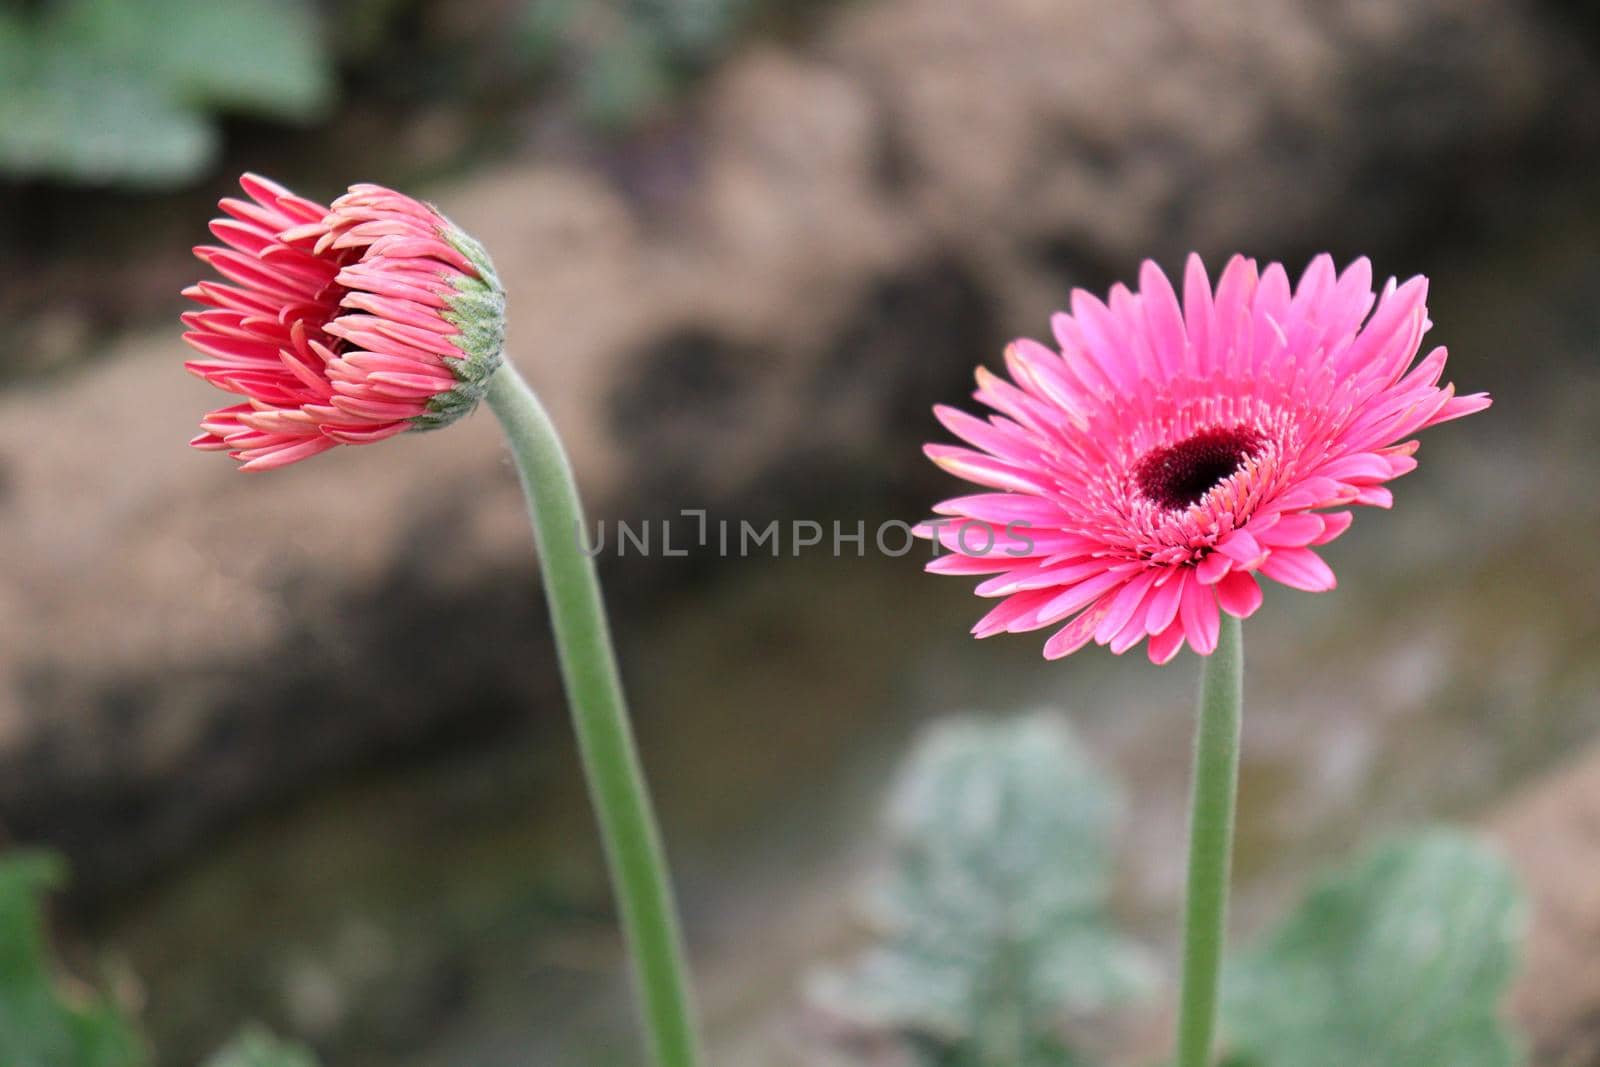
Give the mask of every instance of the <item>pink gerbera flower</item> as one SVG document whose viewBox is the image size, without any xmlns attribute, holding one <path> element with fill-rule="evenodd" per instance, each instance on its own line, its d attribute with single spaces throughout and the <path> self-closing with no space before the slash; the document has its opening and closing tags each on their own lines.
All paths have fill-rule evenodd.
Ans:
<svg viewBox="0 0 1600 1067">
<path fill-rule="evenodd" d="M 407 430 L 443 427 L 473 409 L 502 358 L 504 301 L 501 285 L 483 248 L 428 205 L 378 185 L 354 185 L 328 209 L 261 177 L 246 174 L 240 183 L 251 200 L 225 199 L 219 204 L 228 217 L 212 221 L 211 232 L 227 246 L 196 247 L 196 255 L 236 285 L 202 281 L 184 292 L 208 309 L 185 314 L 186 342 L 209 358 L 187 362 L 187 369 L 219 388 L 242 395 L 245 401 L 210 413 L 192 446 L 228 452 L 248 471 L 281 467 L 342 444 L 368 444 Z"/>
<path fill-rule="evenodd" d="M 951 550 L 927 568 L 938 573 L 991 576 L 976 591 L 1001 602 L 973 628 L 978 637 L 1059 626 L 1044 648 L 1047 658 L 1063 657 L 1093 640 L 1120 654 L 1148 637 L 1150 659 L 1167 663 L 1187 641 L 1201 655 L 1215 650 L 1220 610 L 1248 618 L 1263 600 L 1258 576 L 1311 592 L 1334 588 L 1334 574 L 1313 548 L 1340 536 L 1352 519 L 1348 505 L 1391 506 L 1391 494 L 1382 484 L 1416 467 L 1414 431 L 1487 408 L 1487 394 L 1455 397 L 1453 385 L 1438 386 L 1447 356 L 1442 346 L 1411 366 L 1427 328 L 1426 278 L 1388 284 L 1375 298 L 1369 261 L 1360 259 L 1338 275 L 1329 256 L 1316 257 L 1293 289 L 1283 266 L 1234 257 L 1214 291 L 1198 256 L 1188 258 L 1182 303 L 1157 265 L 1143 263 L 1138 293 L 1116 285 L 1107 305 L 1081 290 L 1052 322 L 1059 352 L 1028 339 L 1005 350 L 1009 382 L 980 368 L 976 398 L 997 412 L 985 421 L 948 407 L 935 409 L 943 425 L 974 448 L 932 443 L 925 451 L 940 467 L 994 491 L 946 500 L 923 531 Z"/>
</svg>

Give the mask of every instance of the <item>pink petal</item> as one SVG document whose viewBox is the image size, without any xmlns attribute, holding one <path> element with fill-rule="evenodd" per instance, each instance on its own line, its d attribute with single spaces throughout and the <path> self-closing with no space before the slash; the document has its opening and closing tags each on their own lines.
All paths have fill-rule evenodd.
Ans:
<svg viewBox="0 0 1600 1067">
<path fill-rule="evenodd" d="M 1227 557 L 1241 569 L 1251 569 L 1258 565 L 1266 556 L 1266 552 L 1256 538 L 1245 529 L 1241 528 L 1235 530 L 1220 541 L 1217 546 L 1217 553 Z"/>
<path fill-rule="evenodd" d="M 1112 596 L 1106 613 L 1094 635 L 1096 643 L 1107 644 L 1135 619 L 1136 614 L 1143 607 L 1146 595 L 1159 573 L 1155 571 L 1147 570 L 1131 580 Z"/>
<path fill-rule="evenodd" d="M 969 481 L 994 488 L 1031 493 L 1041 492 L 1042 486 L 1016 466 L 973 451 L 955 446 L 929 444 L 924 447 L 924 453 L 943 469 Z"/>
<path fill-rule="evenodd" d="M 1039 590 L 1020 593 L 1007 598 L 985 615 L 971 630 L 975 637 L 984 638 L 1003 632 L 1015 632 L 1035 628 L 1038 624 L 1032 620 L 1038 609 L 1044 605 L 1054 595 L 1052 590 Z"/>
<path fill-rule="evenodd" d="M 1089 642 L 1107 608 L 1106 602 L 1102 601 L 1084 612 L 1050 637 L 1046 642 L 1044 648 L 1044 656 L 1048 659 L 1056 659 L 1064 657 L 1079 649 Z"/>
<path fill-rule="evenodd" d="M 1146 328 L 1151 346 L 1165 376 L 1170 379 L 1182 371 L 1188 343 L 1183 316 L 1176 294 L 1167 276 L 1153 261 L 1145 260 L 1140 269 L 1140 292 Z"/>
<path fill-rule="evenodd" d="M 1227 575 L 1216 587 L 1218 600 L 1222 610 L 1242 619 L 1250 617 L 1260 606 L 1263 600 L 1263 594 L 1259 584 L 1254 576 L 1248 573 L 1236 571 Z"/>
<path fill-rule="evenodd" d="M 1198 255 L 1191 254 L 1186 261 L 1184 283 L 1184 318 L 1188 339 L 1190 343 L 1184 369 L 1191 375 L 1197 375 L 1201 370 L 1195 359 L 1197 353 L 1200 359 L 1209 362 L 1213 332 L 1215 328 L 1212 290 L 1203 264 Z"/>
<path fill-rule="evenodd" d="M 1386 509 L 1393 508 L 1393 493 L 1388 489 L 1381 486 L 1367 486 L 1361 488 L 1355 497 L 1353 502 L 1358 504 Z"/>
<path fill-rule="evenodd" d="M 1435 425 L 1469 415 L 1487 408 L 1493 403 L 1489 394 L 1481 392 L 1464 396 L 1452 397 L 1430 420 L 1428 425 Z"/>
<path fill-rule="evenodd" d="M 1301 547 L 1318 541 L 1326 527 L 1326 520 L 1324 516 L 1312 513 L 1299 513 L 1280 516 L 1279 521 L 1259 536 L 1260 543 L 1272 548 Z"/>
<path fill-rule="evenodd" d="M 1353 513 L 1346 511 L 1341 512 L 1322 513 L 1321 517 L 1325 525 L 1325 529 L 1311 544 L 1319 545 L 1329 543 L 1347 530 L 1353 521 Z"/>
<path fill-rule="evenodd" d="M 1260 569 L 1260 573 L 1289 587 L 1312 592 L 1328 591 L 1336 587 L 1336 579 L 1331 569 L 1316 553 L 1307 548 L 1289 548 L 1274 551 Z"/>
<path fill-rule="evenodd" d="M 1146 620 L 1146 632 L 1151 635 L 1165 631 L 1177 616 L 1185 585 L 1190 580 L 1190 570 L 1185 568 L 1169 570 L 1167 580 L 1150 594 Z"/>
<path fill-rule="evenodd" d="M 1152 663 L 1159 665 L 1169 662 L 1183 646 L 1185 639 L 1184 625 L 1176 621 L 1160 634 L 1150 637 L 1148 647 L 1148 655 Z"/>
<path fill-rule="evenodd" d="M 1219 581 L 1233 567 L 1233 559 L 1220 552 L 1213 552 L 1202 559 L 1195 569 L 1194 577 L 1201 585 L 1212 585 Z"/>
<path fill-rule="evenodd" d="M 1316 475 L 1342 482 L 1357 484 L 1386 480 L 1392 475 L 1390 465 L 1384 456 L 1369 452 L 1345 456 L 1325 464 L 1316 470 Z"/>
<path fill-rule="evenodd" d="M 1039 618 L 1042 625 L 1047 625 L 1086 607 L 1125 581 L 1125 574 L 1112 570 L 1089 579 L 1059 594 L 1040 610 Z M 1109 609 L 1109 603 L 1103 606 Z"/>
<path fill-rule="evenodd" d="M 1208 655 L 1215 650 L 1220 625 L 1217 598 L 1212 588 L 1199 582 L 1191 582 L 1186 584 L 1180 607 L 1180 617 L 1186 637 L 1191 647 L 1199 654 Z"/>
</svg>

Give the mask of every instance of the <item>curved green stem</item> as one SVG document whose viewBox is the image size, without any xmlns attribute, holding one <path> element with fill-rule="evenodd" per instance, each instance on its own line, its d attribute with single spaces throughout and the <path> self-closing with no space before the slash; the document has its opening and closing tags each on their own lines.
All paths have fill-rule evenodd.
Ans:
<svg viewBox="0 0 1600 1067">
<path fill-rule="evenodd" d="M 1224 941 L 1238 772 L 1242 697 L 1242 648 L 1240 619 L 1223 612 L 1217 649 L 1203 660 L 1194 761 L 1190 823 L 1182 985 L 1179 1016 L 1178 1067 L 1209 1067 L 1215 1024 Z"/>
<path fill-rule="evenodd" d="M 528 501 L 564 681 L 590 792 L 602 834 L 656 1064 L 660 1067 L 695 1067 L 700 1061 L 683 951 L 666 860 L 634 744 L 594 563 L 581 547 L 582 508 L 572 470 L 554 427 L 535 394 L 508 362 L 492 377 L 486 398 L 510 442 Z"/>
</svg>

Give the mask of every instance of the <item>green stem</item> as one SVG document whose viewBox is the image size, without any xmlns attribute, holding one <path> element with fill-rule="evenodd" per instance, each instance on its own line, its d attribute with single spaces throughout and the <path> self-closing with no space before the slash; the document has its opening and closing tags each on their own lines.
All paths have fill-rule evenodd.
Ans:
<svg viewBox="0 0 1600 1067">
<path fill-rule="evenodd" d="M 1223 612 L 1217 648 L 1203 662 L 1195 746 L 1190 823 L 1182 985 L 1179 1016 L 1178 1067 L 1210 1067 L 1224 942 L 1238 772 L 1242 695 L 1242 647 L 1240 619 Z"/>
<path fill-rule="evenodd" d="M 683 949 L 666 860 L 634 744 L 594 563 L 581 546 L 583 512 L 572 470 L 554 426 L 532 390 L 508 362 L 492 377 L 486 398 L 510 442 L 528 502 L 563 675 L 591 797 L 602 834 L 656 1064 L 660 1067 L 693 1067 L 700 1062 Z"/>
</svg>

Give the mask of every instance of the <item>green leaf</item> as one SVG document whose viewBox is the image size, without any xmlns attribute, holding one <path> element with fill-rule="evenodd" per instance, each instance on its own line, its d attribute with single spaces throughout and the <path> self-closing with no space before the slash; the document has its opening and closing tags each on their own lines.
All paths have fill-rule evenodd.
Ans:
<svg viewBox="0 0 1600 1067">
<path fill-rule="evenodd" d="M 204 1067 L 318 1067 L 318 1061 L 310 1051 L 302 1046 L 282 1041 L 260 1027 L 251 1027 L 240 1033 L 232 1042 L 209 1059 Z"/>
<path fill-rule="evenodd" d="M 1513 973 L 1524 910 L 1511 873 L 1503 861 L 1476 840 L 1454 832 L 1438 831 L 1382 847 L 1355 868 L 1327 877 L 1261 947 L 1245 955 L 1228 973 L 1223 1006 L 1224 1030 L 1236 1067 L 1508 1067 L 1521 1061 L 1518 1046 L 1497 1017 L 1497 1007 Z"/>
<path fill-rule="evenodd" d="M 94 55 L 110 65 L 134 72 L 172 99 L 217 110 L 237 111 L 290 120 L 314 119 L 329 103 L 332 93 L 330 69 L 313 12 L 302 0 L 125 0 L 68 0 L 52 28 L 58 40 L 77 51 Z"/>
<path fill-rule="evenodd" d="M 1054 1036 L 1062 1015 L 1098 1010 L 1143 990 L 1150 974 L 1146 958 L 1112 930 L 1107 910 L 1111 882 L 1112 830 L 1120 806 L 1114 788 L 1090 761 L 1060 716 L 1037 714 L 1006 721 L 956 720 L 938 725 L 919 743 L 898 782 L 886 815 L 893 870 L 876 897 L 871 916 L 883 939 L 850 969 L 819 977 L 814 990 L 821 1005 L 854 1025 L 920 1037 L 929 1048 L 943 1050 L 933 1063 L 1071 1064 Z"/>
<path fill-rule="evenodd" d="M 0 857 L 0 1063 L 8 1067 L 141 1067 L 146 1055 L 137 1034 L 110 1002 L 92 995 L 64 996 L 57 989 L 47 961 L 39 897 L 63 881 L 63 866 L 53 855 L 18 851 Z"/>
<path fill-rule="evenodd" d="M 0 93 L 0 172 L 16 175 L 47 175 L 100 184 L 118 181 L 132 185 L 169 185 L 198 173 L 215 157 L 217 146 L 215 132 L 203 117 L 178 104 L 131 72 L 104 64 L 91 53 L 47 48 L 9 65 L 0 50 Z"/>
<path fill-rule="evenodd" d="M 332 96 L 331 69 L 310 8 L 300 0 L 61 0 L 32 14 L 0 12 L 0 173 L 47 176 L 97 184 L 170 185 L 196 176 L 217 156 L 218 133 L 208 113 L 226 109 L 299 122 L 314 118 L 326 108 Z"/>
</svg>

